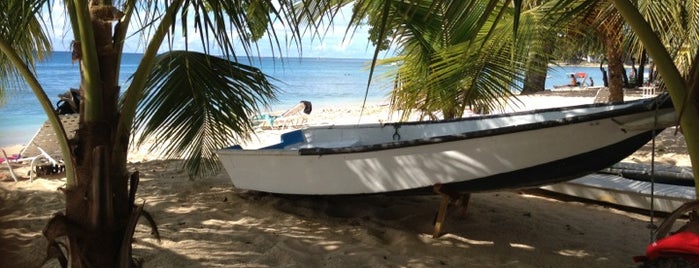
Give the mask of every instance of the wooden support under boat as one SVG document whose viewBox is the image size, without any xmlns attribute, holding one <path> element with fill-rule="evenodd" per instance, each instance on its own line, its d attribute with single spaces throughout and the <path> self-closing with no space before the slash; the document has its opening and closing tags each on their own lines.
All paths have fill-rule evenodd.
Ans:
<svg viewBox="0 0 699 268">
<path fill-rule="evenodd" d="M 433 234 L 433 238 L 437 238 L 440 236 L 443 225 L 446 218 L 447 210 L 450 204 L 454 204 L 460 208 L 462 215 L 466 215 L 469 199 L 470 201 L 470 193 L 461 194 L 457 192 L 448 190 L 445 185 L 438 183 L 433 186 L 433 191 L 442 196 L 439 209 L 435 220 Z"/>
</svg>

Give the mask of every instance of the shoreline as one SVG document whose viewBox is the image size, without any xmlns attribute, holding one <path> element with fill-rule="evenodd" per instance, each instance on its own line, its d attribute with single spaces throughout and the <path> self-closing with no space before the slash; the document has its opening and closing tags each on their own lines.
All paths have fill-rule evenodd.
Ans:
<svg viewBox="0 0 699 268">
<path fill-rule="evenodd" d="M 368 100 L 365 106 L 363 114 L 359 116 L 361 109 L 361 102 L 349 103 L 330 103 L 314 104 L 313 109 L 305 125 L 333 125 L 394 122 L 399 120 L 401 111 L 389 112 L 389 105 L 387 101 Z M 588 104 L 592 103 L 596 90 L 587 90 L 563 91 L 548 91 L 535 94 L 518 96 L 518 100 L 510 99 L 504 110 L 495 112 L 494 114 L 539 109 Z M 290 129 L 258 129 L 253 134 L 252 139 L 241 145 L 245 148 L 257 148 L 278 142 L 279 136 Z M 665 131 L 657 137 L 664 141 L 658 145 L 659 150 L 670 152 L 666 147 L 671 147 L 672 156 L 686 154 L 686 150 L 683 137 L 666 134 L 672 131 Z M 130 162 L 146 161 L 160 158 L 145 150 L 150 145 L 146 144 L 140 148 L 130 148 L 129 157 Z M 650 158 L 647 146 L 630 156 L 628 161 L 643 162 Z M 660 155 L 656 161 L 668 163 L 678 163 L 682 166 L 690 166 L 688 157 L 681 157 L 673 161 L 671 155 L 665 158 Z M 7 145 L 0 145 L 9 155 L 19 153 L 25 145 L 16 143 Z M 625 100 L 633 100 L 642 98 L 640 92 L 630 91 L 625 94 Z M 415 114 L 410 116 L 411 121 L 420 120 L 419 115 Z M 26 138 L 28 142 L 35 134 L 37 130 L 33 130 Z M 286 110 L 279 110 L 268 113 L 273 114 L 281 114 Z"/>
<path fill-rule="evenodd" d="M 36 121 L 36 123 L 24 124 L 19 127 L 16 125 L 9 126 L 3 129 L 2 134 L 5 134 L 0 139 L 0 148 L 19 146 L 25 146 L 30 142 L 32 137 L 36 134 L 38 130 L 46 121 L 45 116 L 44 116 L 42 121 Z M 350 110 L 354 107 L 361 107 L 362 101 L 352 102 L 343 102 L 342 100 L 335 102 L 326 100 L 317 103 L 313 103 L 313 113 L 318 113 L 318 111 L 341 109 Z M 267 109 L 261 106 L 260 113 L 263 114 L 267 113 L 274 114 L 280 114 L 294 106 L 296 103 L 284 105 L 283 108 L 275 109 Z M 368 106 L 373 106 L 388 105 L 388 101 L 378 100 L 367 100 L 366 105 Z M 282 106 L 282 104 L 277 104 L 271 107 Z"/>
<path fill-rule="evenodd" d="M 400 118 L 400 111 L 391 113 L 387 101 L 367 101 L 363 114 L 359 116 L 361 109 L 361 102 L 351 103 L 342 103 L 314 105 L 305 125 L 333 125 L 394 122 Z M 505 110 L 494 113 L 503 113 L 546 108 L 588 104 L 592 103 L 596 90 L 578 90 L 576 91 L 552 91 L 529 95 L 518 96 L 519 101 L 510 100 Z M 657 138 L 658 142 L 656 150 L 664 152 L 656 156 L 656 162 L 661 163 L 682 166 L 691 166 L 687 153 L 683 137 L 674 135 L 673 131 L 667 130 L 660 133 Z M 258 148 L 267 145 L 277 143 L 281 134 L 292 129 L 261 129 L 257 128 L 250 140 L 240 145 L 246 148 Z M 148 143 L 140 148 L 130 148 L 129 157 L 130 162 L 148 161 L 161 158 L 146 150 Z M 624 160 L 637 163 L 649 162 L 651 146 L 647 145 Z M 9 145 L 0 145 L 9 155 L 19 153 L 25 145 L 16 143 Z M 630 100 L 642 98 L 639 92 L 627 92 L 625 99 Z M 419 120 L 419 116 L 415 114 L 410 117 L 411 121 Z M 26 137 L 28 141 L 35 135 L 36 129 L 30 135 Z M 282 114 L 284 110 L 271 112 L 271 114 Z"/>
</svg>

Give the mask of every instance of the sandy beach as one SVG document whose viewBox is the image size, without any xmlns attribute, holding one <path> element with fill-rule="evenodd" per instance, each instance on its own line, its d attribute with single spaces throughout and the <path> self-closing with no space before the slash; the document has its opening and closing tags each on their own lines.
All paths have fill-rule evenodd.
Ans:
<svg viewBox="0 0 699 268">
<path fill-rule="evenodd" d="M 151 236 L 149 226 L 140 224 L 135 234 L 134 255 L 144 260 L 144 267 L 636 267 L 631 257 L 643 254 L 650 240 L 649 218 L 643 211 L 629 210 L 598 203 L 566 198 L 553 198 L 534 191 L 504 191 L 473 194 L 466 215 L 454 211 L 449 214 L 441 238 L 432 238 L 432 222 L 440 201 L 439 196 L 399 196 L 315 197 L 281 196 L 236 189 L 225 172 L 191 182 L 175 160 L 164 160 L 135 148 L 129 158 L 130 168 L 142 172 L 138 200 L 146 202 L 146 208 L 156 220 L 162 237 L 160 242 Z M 40 231 L 54 212 L 63 210 L 63 195 L 56 189 L 64 184 L 65 178 L 39 178 L 30 183 L 26 178 L 16 183 L 7 178 L 7 167 L 0 167 L 0 246 L 3 267 L 39 267 L 43 260 L 47 243 Z M 359 122 L 384 122 L 397 119 L 397 115 L 389 115 L 387 105 L 379 103 L 368 104 L 360 120 L 360 107 L 352 106 L 314 107 L 307 124 L 351 124 Z M 674 129 L 666 129 L 656 140 L 656 162 L 689 167 L 689 159 L 681 134 L 675 135 Z M 587 94 L 564 96 L 553 94 L 522 97 L 518 110 L 550 107 L 554 103 L 561 106 L 591 103 L 593 98 Z M 259 130 L 257 138 L 244 145 L 251 148 L 275 141 L 284 130 Z M 651 146 L 646 145 L 624 161 L 650 164 Z M 21 145 L 5 149 L 10 153 L 20 151 Z M 42 267 L 59 267 L 55 261 Z"/>
</svg>

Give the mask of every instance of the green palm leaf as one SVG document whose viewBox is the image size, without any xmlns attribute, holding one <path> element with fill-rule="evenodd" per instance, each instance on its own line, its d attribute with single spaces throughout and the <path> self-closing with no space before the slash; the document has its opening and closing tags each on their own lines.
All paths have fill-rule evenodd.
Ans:
<svg viewBox="0 0 699 268">
<path fill-rule="evenodd" d="M 144 98 L 141 103 L 135 121 L 135 128 L 140 134 L 137 140 L 137 145 L 142 145 L 146 141 L 156 141 L 150 149 L 160 148 L 167 158 L 180 157 L 186 159 L 184 165 L 190 176 L 200 176 L 211 174 L 221 168 L 214 153 L 219 149 L 249 137 L 252 127 L 249 116 L 257 112 L 259 105 L 268 105 L 267 100 L 274 98 L 276 89 L 259 69 L 216 57 L 196 52 L 174 51 L 159 56 L 156 60 L 156 65 L 147 80 Z"/>
<path fill-rule="evenodd" d="M 18 0 L 2 0 L 0 4 L 0 41 L 11 47 L 18 56 L 23 59 L 26 65 L 33 70 L 37 60 L 43 58 L 51 48 L 49 39 L 44 31 L 44 26 L 39 19 L 40 10 L 45 1 L 40 0 L 36 1 Z M 0 51 L 0 106 L 4 101 L 6 92 L 10 89 L 15 89 L 20 88 L 23 84 L 22 76 L 6 55 L 5 52 Z"/>
<path fill-rule="evenodd" d="M 397 85 L 393 92 L 393 99 L 396 108 L 409 112 L 418 111 L 430 113 L 441 112 L 447 118 L 460 117 L 466 109 L 476 109 L 480 111 L 494 110 L 502 107 L 504 99 L 514 96 L 512 90 L 521 80 L 520 74 L 523 72 L 522 59 L 516 57 L 522 55 L 522 44 L 513 39 L 512 29 L 516 28 L 523 32 L 527 31 L 529 27 L 515 27 L 517 20 L 510 14 L 515 13 L 510 6 L 500 4 L 496 1 L 436 1 L 429 5 L 417 5 L 409 7 L 396 4 L 393 11 L 396 15 L 390 27 L 394 29 L 401 56 L 394 60 L 401 62 L 401 66 L 397 71 Z M 417 16 L 412 16 L 408 14 L 422 14 Z"/>
</svg>

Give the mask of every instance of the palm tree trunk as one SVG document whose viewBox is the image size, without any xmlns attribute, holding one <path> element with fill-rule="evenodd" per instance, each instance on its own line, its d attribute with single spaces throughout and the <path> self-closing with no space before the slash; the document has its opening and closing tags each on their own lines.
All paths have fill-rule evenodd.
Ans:
<svg viewBox="0 0 699 268">
<path fill-rule="evenodd" d="M 546 90 L 545 89 L 546 78 L 548 63 L 548 59 L 538 54 L 535 54 L 530 61 L 525 78 L 523 89 L 521 95 L 532 94 Z"/>
<path fill-rule="evenodd" d="M 624 73 L 623 60 L 623 52 L 621 46 L 622 40 L 620 32 L 621 25 L 619 20 L 613 20 L 603 24 L 598 29 L 599 35 L 601 36 L 604 43 L 605 51 L 608 63 L 608 76 L 610 96 L 609 97 L 609 102 L 619 102 L 623 101 L 623 94 L 624 82 L 623 77 Z"/>
<path fill-rule="evenodd" d="M 132 204 L 129 204 L 128 179 L 125 162 L 112 158 L 113 150 L 122 150 L 124 154 L 127 148 L 125 144 L 116 142 L 117 138 L 114 134 L 118 120 L 117 106 L 119 91 L 116 71 L 117 71 L 116 53 L 112 39 L 112 25 L 114 10 L 111 6 L 94 6 L 90 6 L 90 17 L 93 30 L 98 62 L 98 70 L 80 68 L 84 79 L 85 72 L 98 72 L 100 80 L 97 88 L 86 88 L 84 82 L 81 87 L 81 95 L 86 96 L 90 90 L 100 90 L 101 99 L 84 99 L 83 103 L 90 102 L 97 102 L 101 104 L 100 109 L 92 109 L 81 113 L 80 126 L 74 148 L 76 167 L 76 183 L 66 189 L 66 221 L 77 228 L 67 228 L 72 267 L 117 267 L 125 264 L 120 256 L 123 252 L 123 243 Z M 128 251 L 130 263 L 130 240 Z"/>
<path fill-rule="evenodd" d="M 521 93 L 522 95 L 531 94 L 545 90 L 546 77 L 548 68 L 549 58 L 554 48 L 555 42 L 543 34 L 542 36 L 542 40 L 540 44 L 534 46 L 540 49 L 539 51 L 532 51 L 530 54 L 528 65 L 522 92 Z"/>
<path fill-rule="evenodd" d="M 645 65 L 647 62 L 647 58 L 646 54 L 645 49 L 643 49 L 640 57 L 638 71 L 636 75 L 637 77 L 636 82 L 636 86 L 643 86 L 645 78 Z"/>
</svg>

